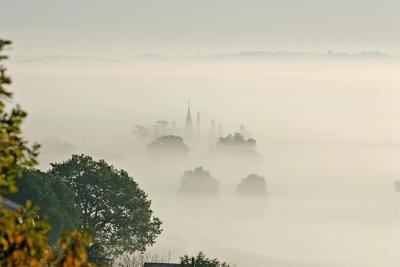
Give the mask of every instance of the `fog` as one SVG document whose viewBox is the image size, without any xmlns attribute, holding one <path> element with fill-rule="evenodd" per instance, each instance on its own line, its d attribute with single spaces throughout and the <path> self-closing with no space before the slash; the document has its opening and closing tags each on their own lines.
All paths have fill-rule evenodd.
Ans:
<svg viewBox="0 0 400 267">
<path fill-rule="evenodd" d="M 400 166 L 397 162 L 400 154 L 400 77 L 398 73 L 400 62 L 395 58 L 384 59 L 376 58 L 276 58 L 248 59 L 209 57 L 162 57 L 155 54 L 140 57 L 118 58 L 60 56 L 40 58 L 13 57 L 9 64 L 9 71 L 12 75 L 16 101 L 30 113 L 23 132 L 29 139 L 43 144 L 39 167 L 47 170 L 49 162 L 65 160 L 73 153 L 86 153 L 128 171 L 149 195 L 156 215 L 163 220 L 163 232 L 149 251 L 162 257 L 170 253 L 173 261 L 185 253 L 195 253 L 203 249 L 207 254 L 244 267 L 275 266 L 334 266 L 369 267 L 396 266 L 400 260 L 400 194 L 395 192 L 393 183 L 400 178 Z M 201 133 L 204 138 L 209 132 L 211 119 L 223 125 L 224 135 L 237 132 L 242 123 L 257 142 L 257 157 L 219 154 L 203 144 L 200 148 L 189 142 L 190 153 L 183 157 L 152 157 L 146 147 L 153 139 L 139 139 L 134 133 L 136 125 L 148 126 L 159 120 L 174 121 L 183 130 L 189 100 L 194 125 L 198 111 L 201 116 Z M 177 194 L 183 172 L 202 165 L 220 182 L 220 193 L 216 196 L 182 196 Z M 235 195 L 235 187 L 251 172 L 265 177 L 268 195 L 264 198 L 245 198 Z"/>
</svg>

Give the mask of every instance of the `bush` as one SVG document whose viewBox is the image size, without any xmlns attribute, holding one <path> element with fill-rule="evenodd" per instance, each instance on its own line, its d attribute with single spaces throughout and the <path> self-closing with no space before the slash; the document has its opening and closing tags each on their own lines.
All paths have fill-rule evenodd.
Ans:
<svg viewBox="0 0 400 267">
<path fill-rule="evenodd" d="M 192 195 L 214 195 L 218 193 L 219 189 L 219 182 L 211 175 L 209 171 L 206 170 L 202 167 L 196 167 L 193 171 L 189 170 L 190 171 L 185 171 L 182 177 L 181 184 L 179 191 L 180 193 Z"/>
<path fill-rule="evenodd" d="M 264 177 L 259 176 L 255 174 L 251 174 L 249 175 L 243 179 L 239 185 L 238 185 L 236 190 L 239 195 L 251 197 L 262 197 L 266 196 L 266 183 Z"/>
</svg>

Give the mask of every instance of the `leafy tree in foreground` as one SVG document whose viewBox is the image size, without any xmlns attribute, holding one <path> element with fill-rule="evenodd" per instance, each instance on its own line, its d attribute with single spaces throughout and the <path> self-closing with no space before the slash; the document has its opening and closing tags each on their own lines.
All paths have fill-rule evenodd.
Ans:
<svg viewBox="0 0 400 267">
<path fill-rule="evenodd" d="M 102 262 L 106 261 L 105 256 L 110 257 L 115 257 L 125 252 L 145 251 L 146 247 L 153 244 L 156 238 L 161 232 L 161 222 L 158 218 L 153 216 L 153 212 L 151 209 L 151 201 L 148 200 L 145 192 L 141 190 L 136 182 L 130 177 L 126 171 L 116 169 L 112 166 L 107 164 L 104 160 L 96 161 L 89 156 L 81 155 L 74 155 L 68 160 L 61 163 L 53 163 L 50 172 L 51 174 L 59 177 L 73 190 L 77 203 L 81 211 L 81 219 L 80 223 L 83 227 L 91 229 L 94 235 L 94 239 L 88 250 L 90 258 L 96 262 Z"/>
<path fill-rule="evenodd" d="M 193 262 L 195 266 L 206 267 L 230 267 L 230 265 L 229 264 L 225 262 L 221 262 L 217 259 L 216 258 L 212 259 L 208 258 L 204 252 L 200 252 L 194 257 L 190 257 L 187 255 L 182 256 L 184 257 L 180 257 L 180 264 L 184 266 L 186 265 L 193 266 Z"/>
<path fill-rule="evenodd" d="M 208 195 L 213 195 L 218 193 L 219 189 L 219 184 L 218 180 L 213 177 L 212 176 L 209 171 L 206 170 L 202 167 L 198 167 L 193 170 L 185 171 L 182 177 L 181 184 L 180 189 L 179 187 L 179 192 L 184 194 L 201 195 L 205 194 Z"/>
<path fill-rule="evenodd" d="M 257 197 L 261 197 L 266 196 L 266 185 L 265 178 L 261 176 L 255 174 L 251 174 L 249 175 L 243 179 L 239 185 L 238 185 L 236 190 L 238 194 L 244 196 Z"/>
<path fill-rule="evenodd" d="M 36 164 L 36 157 L 38 153 L 39 146 L 37 145 L 29 146 L 25 140 L 21 137 L 21 125 L 27 114 L 27 113 L 18 106 L 14 107 L 8 112 L 5 104 L 12 99 L 12 93 L 5 88 L 5 85 L 9 85 L 11 83 L 11 79 L 6 74 L 6 70 L 4 66 L 0 64 L 0 160 L 0 193 L 2 194 L 10 192 L 15 192 L 17 189 L 15 185 L 15 177 L 20 174 L 20 167 L 30 167 Z M 11 42 L 0 39 L 0 53 L 3 48 L 11 43 Z M 0 54 L 0 62 L 8 57 Z"/>
<path fill-rule="evenodd" d="M 38 219 L 37 208 L 32 208 L 30 201 L 27 201 L 25 208 L 19 207 L 15 210 L 5 208 L 2 201 L 4 194 L 12 193 L 18 190 L 15 184 L 15 177 L 20 174 L 22 168 L 33 166 L 36 162 L 36 158 L 38 151 L 38 145 L 29 146 L 25 140 L 21 137 L 21 124 L 26 116 L 26 113 L 18 107 L 7 109 L 5 104 L 12 99 L 12 94 L 5 89 L 5 85 L 10 84 L 11 80 L 6 74 L 6 69 L 0 64 L 0 199 L 0 266 L 5 266 L 9 267 L 18 266 L 47 267 L 59 267 L 63 266 L 84 267 L 94 266 L 87 261 L 87 254 L 85 249 L 91 240 L 80 232 L 65 233 L 60 241 L 59 254 L 55 254 L 48 244 L 46 235 L 50 227 L 48 223 Z M 5 46 L 11 42 L 0 39 L 0 53 Z M 6 57 L 0 54 L 0 61 L 4 60 Z"/>
<path fill-rule="evenodd" d="M 23 170 L 22 176 L 16 179 L 16 184 L 18 188 L 18 194 L 10 194 L 6 197 L 17 203 L 25 203 L 28 199 L 42 208 L 38 212 L 41 217 L 47 216 L 52 227 L 48 234 L 52 243 L 54 243 L 63 230 L 71 229 L 79 227 L 79 210 L 75 203 L 75 196 L 72 190 L 60 178 L 45 172 L 33 168 Z"/>
</svg>

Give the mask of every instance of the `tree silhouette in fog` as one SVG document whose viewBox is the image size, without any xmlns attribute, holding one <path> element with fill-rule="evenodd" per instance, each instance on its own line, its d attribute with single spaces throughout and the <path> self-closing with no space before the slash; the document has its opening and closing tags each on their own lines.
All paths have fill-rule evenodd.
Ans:
<svg viewBox="0 0 400 267">
<path fill-rule="evenodd" d="M 198 167 L 193 170 L 185 171 L 182 177 L 181 181 L 181 185 L 179 189 L 179 193 L 190 195 L 214 195 L 218 193 L 219 189 L 219 184 L 218 180 L 213 177 L 210 172 L 206 170 L 202 167 Z"/>
<path fill-rule="evenodd" d="M 230 134 L 224 137 L 220 137 L 218 142 L 217 143 L 217 150 L 222 152 L 226 152 L 232 154 L 254 155 L 256 154 L 256 150 L 255 149 L 257 144 L 255 139 L 252 138 L 246 139 L 239 133 L 235 133 L 234 135 Z"/>
<path fill-rule="evenodd" d="M 394 187 L 397 192 L 400 192 L 400 181 L 395 181 L 394 183 Z"/>
<path fill-rule="evenodd" d="M 265 178 L 261 176 L 255 174 L 251 174 L 244 178 L 239 185 L 237 186 L 236 191 L 239 195 L 251 197 L 262 197 L 266 196 L 266 185 Z"/>
<path fill-rule="evenodd" d="M 153 154 L 167 154 L 171 153 L 176 154 L 185 154 L 189 152 L 189 148 L 188 147 L 184 142 L 183 138 L 178 136 L 171 135 L 167 135 L 165 136 L 159 137 L 157 138 L 148 145 L 148 150 Z"/>
</svg>

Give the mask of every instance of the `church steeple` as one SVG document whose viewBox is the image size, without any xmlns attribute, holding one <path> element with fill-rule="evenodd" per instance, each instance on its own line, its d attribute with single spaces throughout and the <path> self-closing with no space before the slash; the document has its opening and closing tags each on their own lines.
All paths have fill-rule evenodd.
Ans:
<svg viewBox="0 0 400 267">
<path fill-rule="evenodd" d="M 191 141 L 193 138 L 193 128 L 191 115 L 190 106 L 190 101 L 188 101 L 188 107 L 186 117 L 184 132 L 184 139 L 188 141 Z"/>
<path fill-rule="evenodd" d="M 209 134 L 209 141 L 212 143 L 214 143 L 217 138 L 217 133 L 216 124 L 215 120 L 211 120 L 211 126 Z"/>
<path fill-rule="evenodd" d="M 196 137 L 198 140 L 201 136 L 201 127 L 200 116 L 200 112 L 197 112 L 196 128 Z"/>
</svg>

